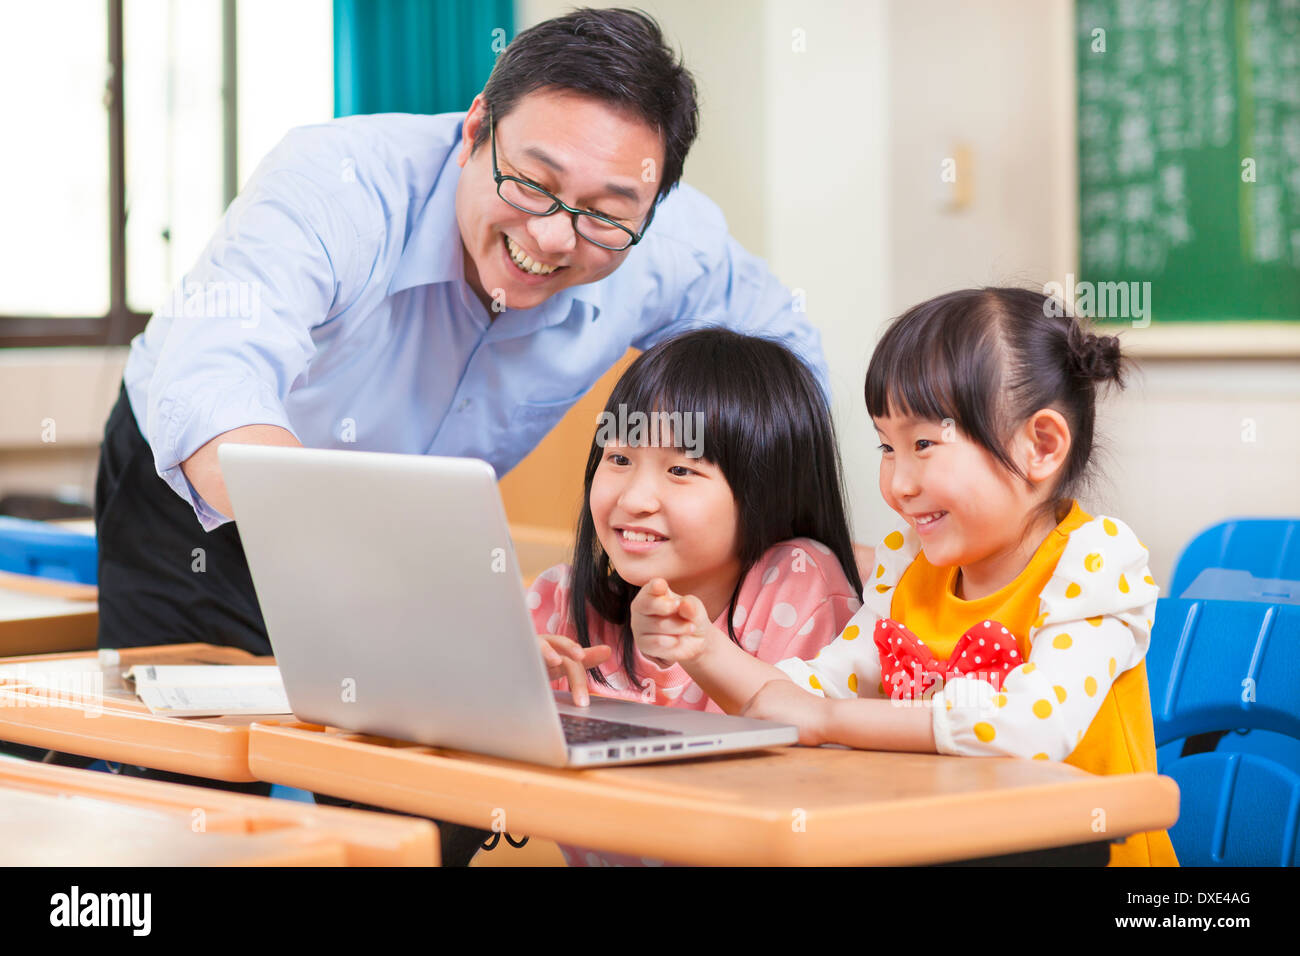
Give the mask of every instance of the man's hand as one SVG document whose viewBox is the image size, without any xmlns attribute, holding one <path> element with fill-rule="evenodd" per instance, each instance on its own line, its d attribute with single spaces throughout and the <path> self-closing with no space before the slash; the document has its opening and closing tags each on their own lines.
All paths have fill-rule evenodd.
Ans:
<svg viewBox="0 0 1300 956">
<path fill-rule="evenodd" d="M 743 708 L 741 716 L 795 725 L 799 731 L 799 744 L 806 746 L 819 746 L 827 741 L 827 730 L 830 720 L 832 701 L 803 690 L 787 678 L 765 683 Z"/>
<path fill-rule="evenodd" d="M 683 596 L 675 594 L 663 578 L 654 578 L 642 588 L 630 606 L 631 628 L 638 648 L 642 654 L 665 667 L 696 660 L 705 652 L 711 631 L 716 631 L 701 601 L 693 595 Z"/>
<path fill-rule="evenodd" d="M 538 636 L 539 647 L 544 661 L 547 666 L 549 679 L 553 681 L 565 678 L 576 706 L 586 706 L 590 703 L 586 670 L 607 660 L 613 651 L 608 646 L 602 645 L 592 648 L 585 648 L 570 638 L 560 635 L 546 634 Z"/>
</svg>

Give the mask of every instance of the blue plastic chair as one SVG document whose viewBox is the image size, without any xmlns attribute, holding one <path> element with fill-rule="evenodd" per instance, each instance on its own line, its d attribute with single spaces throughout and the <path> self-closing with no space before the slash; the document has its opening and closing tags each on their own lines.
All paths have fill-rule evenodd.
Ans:
<svg viewBox="0 0 1300 956">
<path fill-rule="evenodd" d="M 1168 832 L 1181 864 L 1209 866 L 1248 865 L 1291 866 L 1299 864 L 1297 833 L 1300 829 L 1300 777 L 1285 758 L 1300 752 L 1300 606 L 1226 601 L 1198 601 L 1169 598 L 1159 600 L 1147 664 L 1159 771 L 1175 779 L 1182 792 L 1180 819 Z M 1213 742 L 1201 752 L 1193 752 L 1206 735 L 1246 728 L 1268 745 L 1246 752 L 1214 748 Z"/>
<path fill-rule="evenodd" d="M 1221 522 L 1201 532 L 1186 546 L 1175 564 L 1169 593 L 1170 597 L 1179 597 L 1202 571 L 1213 567 L 1247 571 L 1258 578 L 1300 580 L 1300 519 L 1242 519 Z"/>
<path fill-rule="evenodd" d="M 1187 544 L 1174 567 L 1170 592 L 1171 597 L 1180 598 L 1201 572 L 1213 568 L 1246 571 L 1257 578 L 1300 580 L 1300 520 L 1281 518 L 1239 518 L 1221 522 L 1202 531 Z M 1214 749 L 1221 752 L 1250 753 L 1279 762 L 1300 775 L 1300 743 L 1288 737 L 1263 730 L 1247 730 L 1239 728 L 1221 738 Z M 1166 746 L 1167 751 L 1180 751 L 1180 744 L 1172 742 Z"/>
<path fill-rule="evenodd" d="M 43 522 L 0 516 L 0 571 L 4 571 L 92 585 L 97 583 L 97 545 L 95 536 L 60 528 Z"/>
</svg>

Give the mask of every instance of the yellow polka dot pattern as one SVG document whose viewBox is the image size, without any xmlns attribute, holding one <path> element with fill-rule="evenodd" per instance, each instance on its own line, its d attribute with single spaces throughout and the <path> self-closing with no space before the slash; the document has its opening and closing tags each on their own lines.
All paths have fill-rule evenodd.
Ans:
<svg viewBox="0 0 1300 956">
<path fill-rule="evenodd" d="M 858 678 L 856 673 L 853 673 L 849 676 L 847 684 L 850 691 L 855 694 L 857 693 L 858 685 Z"/>
<path fill-rule="evenodd" d="M 893 531 L 884 540 L 885 546 L 891 550 L 897 551 L 903 547 L 904 539 L 902 533 L 898 531 Z"/>
<path fill-rule="evenodd" d="M 1073 642 L 1072 639 L 1068 633 L 1063 633 L 1056 636 L 1052 641 L 1053 647 L 1063 650 L 1070 648 Z"/>
<path fill-rule="evenodd" d="M 1097 682 L 1095 678 L 1089 675 L 1084 682 L 1084 687 L 1086 694 L 1090 697 L 1096 696 L 1097 688 Z"/>
<path fill-rule="evenodd" d="M 1057 685 L 1052 688 L 1057 697 L 1058 703 L 1064 703 L 1067 696 L 1065 688 Z"/>
<path fill-rule="evenodd" d="M 1084 560 L 1084 567 L 1088 572 L 1093 573 L 1100 571 L 1103 566 L 1103 560 L 1101 554 L 1095 552 L 1087 555 Z"/>
<path fill-rule="evenodd" d="M 995 737 L 995 730 L 992 725 L 986 722 L 980 722 L 975 724 L 973 730 L 978 740 L 984 743 L 991 742 Z"/>
<path fill-rule="evenodd" d="M 843 640 L 848 641 L 856 639 L 860 633 L 860 628 L 856 625 L 849 625 L 844 631 L 841 636 Z"/>
<path fill-rule="evenodd" d="M 1039 699 L 1033 706 L 1033 713 L 1041 719 L 1045 719 L 1051 716 L 1053 708 L 1050 702 L 1045 699 Z"/>
<path fill-rule="evenodd" d="M 809 682 L 810 686 L 814 689 L 820 690 L 821 686 L 819 681 L 816 675 L 809 675 Z"/>
<path fill-rule="evenodd" d="M 1066 587 L 1065 596 L 1071 599 L 1076 597 L 1081 593 L 1082 589 L 1077 583 L 1072 582 Z"/>
</svg>

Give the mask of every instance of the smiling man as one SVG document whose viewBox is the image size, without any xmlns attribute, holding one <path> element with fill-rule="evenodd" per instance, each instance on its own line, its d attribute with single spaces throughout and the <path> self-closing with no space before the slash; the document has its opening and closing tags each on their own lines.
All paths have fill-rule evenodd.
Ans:
<svg viewBox="0 0 1300 956">
<path fill-rule="evenodd" d="M 819 335 L 794 308 L 789 291 L 729 236 L 717 206 L 678 180 L 698 126 L 694 83 L 648 16 L 624 10 L 580 10 L 522 32 L 500 57 L 486 86 L 465 114 L 355 116 L 293 130 L 259 165 L 192 269 L 131 347 L 122 392 L 106 428 L 95 498 L 100 554 L 100 644 L 107 647 L 198 641 L 271 651 L 217 461 L 216 446 L 227 441 L 484 458 L 504 475 L 631 346 L 642 349 L 688 329 L 714 324 L 778 339 L 804 357 L 829 395 Z"/>
</svg>

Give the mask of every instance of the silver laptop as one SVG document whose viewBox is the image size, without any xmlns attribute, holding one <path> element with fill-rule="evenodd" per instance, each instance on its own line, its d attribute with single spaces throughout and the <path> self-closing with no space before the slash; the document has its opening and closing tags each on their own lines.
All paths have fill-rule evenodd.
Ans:
<svg viewBox="0 0 1300 956">
<path fill-rule="evenodd" d="M 552 766 L 584 766 L 667 760 L 797 743 L 797 729 L 789 725 L 597 697 L 586 708 L 573 705 L 568 694 L 553 692 L 538 647 L 494 472 L 486 462 L 474 459 L 228 444 L 219 446 L 219 458 L 268 633 L 294 714 L 300 719 L 359 732 Z"/>
</svg>

